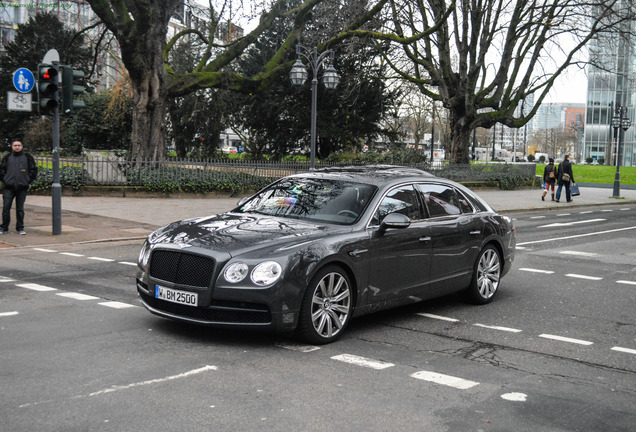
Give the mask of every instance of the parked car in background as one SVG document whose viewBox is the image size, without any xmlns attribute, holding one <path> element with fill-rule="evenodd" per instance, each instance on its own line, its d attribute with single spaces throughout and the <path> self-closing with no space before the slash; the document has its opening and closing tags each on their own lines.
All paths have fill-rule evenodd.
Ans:
<svg viewBox="0 0 636 432">
<path fill-rule="evenodd" d="M 176 320 L 219 327 L 234 327 L 293 332 L 304 341 L 316 344 L 328 343 L 340 337 L 353 317 L 389 308 L 461 291 L 472 303 L 483 304 L 492 301 L 514 259 L 516 239 L 512 220 L 496 212 L 468 188 L 417 169 L 392 166 L 372 166 L 324 169 L 285 177 L 240 202 L 236 208 L 226 213 L 174 222 L 152 233 L 143 244 L 138 261 L 137 290 L 143 304 L 153 314 Z"/>
<path fill-rule="evenodd" d="M 222 153 L 229 154 L 235 154 L 239 153 L 238 148 L 234 146 L 225 146 L 221 148 Z"/>
</svg>

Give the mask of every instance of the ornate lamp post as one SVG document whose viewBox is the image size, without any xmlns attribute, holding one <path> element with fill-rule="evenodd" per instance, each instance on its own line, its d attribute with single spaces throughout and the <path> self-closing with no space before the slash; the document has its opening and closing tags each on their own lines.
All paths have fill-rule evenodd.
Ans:
<svg viewBox="0 0 636 432">
<path fill-rule="evenodd" d="M 322 78 L 322 82 L 328 90 L 332 90 L 336 88 L 340 80 L 339 76 L 332 64 L 334 53 L 332 50 L 325 51 L 319 55 L 317 49 L 310 50 L 300 44 L 296 44 L 296 53 L 298 57 L 290 72 L 290 79 L 293 85 L 298 86 L 302 86 L 308 78 L 308 73 L 307 68 L 301 60 L 301 56 L 307 60 L 309 66 L 313 72 L 312 87 L 311 126 L 311 142 L 310 165 L 311 170 L 315 170 L 316 138 L 317 98 L 318 73 L 321 67 L 325 69 Z"/>
<path fill-rule="evenodd" d="M 624 134 L 631 126 L 631 121 L 627 116 L 627 108 L 623 106 L 615 108 L 615 114 L 612 120 L 612 125 L 617 142 L 616 149 L 616 172 L 614 181 L 612 198 L 620 198 L 620 151 L 621 147 L 624 142 Z"/>
</svg>

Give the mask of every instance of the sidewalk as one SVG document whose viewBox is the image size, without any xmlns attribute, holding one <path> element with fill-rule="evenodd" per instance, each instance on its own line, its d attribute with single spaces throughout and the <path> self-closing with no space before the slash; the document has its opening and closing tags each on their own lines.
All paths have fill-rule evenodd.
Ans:
<svg viewBox="0 0 636 432">
<path fill-rule="evenodd" d="M 154 229 L 180 219 L 220 213 L 234 208 L 240 198 L 145 198 L 103 197 L 71 197 L 63 196 L 61 201 L 62 211 L 62 234 L 52 236 L 52 200 L 51 196 L 28 195 L 25 207 L 25 229 L 28 235 L 18 235 L 15 229 L 15 208 L 11 212 L 11 224 L 10 231 L 0 236 L 0 248 L 48 246 L 59 244 L 122 240 L 136 240 L 140 242 Z M 599 205 L 626 204 L 634 205 L 636 201 L 636 190 L 621 189 L 621 199 L 611 199 L 612 189 L 603 188 L 581 187 L 581 196 L 575 197 L 573 203 L 567 204 L 563 194 L 561 203 L 548 201 L 540 201 L 541 189 L 525 189 L 510 191 L 491 189 L 474 190 L 496 210 L 503 213 L 527 210 L 543 210 L 548 209 L 562 212 L 574 208 Z"/>
</svg>

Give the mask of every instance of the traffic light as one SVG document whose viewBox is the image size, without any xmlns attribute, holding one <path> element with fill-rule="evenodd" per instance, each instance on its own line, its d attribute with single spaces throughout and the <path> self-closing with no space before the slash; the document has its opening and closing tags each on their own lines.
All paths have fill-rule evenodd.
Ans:
<svg viewBox="0 0 636 432">
<path fill-rule="evenodd" d="M 61 66 L 62 72 L 62 112 L 65 113 L 72 114 L 75 108 L 76 109 L 85 107 L 85 103 L 80 100 L 75 100 L 73 96 L 83 94 L 85 91 L 85 87 L 78 85 L 74 85 L 74 80 L 84 78 L 84 72 L 79 70 L 75 70 L 70 66 Z"/>
<path fill-rule="evenodd" d="M 40 64 L 38 67 L 38 109 L 41 114 L 48 114 L 53 112 L 59 105 L 58 94 L 58 67 L 46 64 Z"/>
</svg>

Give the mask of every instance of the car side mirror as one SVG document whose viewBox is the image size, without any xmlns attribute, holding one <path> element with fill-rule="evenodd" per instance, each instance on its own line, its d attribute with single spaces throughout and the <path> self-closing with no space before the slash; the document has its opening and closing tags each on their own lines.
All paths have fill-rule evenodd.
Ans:
<svg viewBox="0 0 636 432">
<path fill-rule="evenodd" d="M 403 229 L 409 227 L 411 223 L 409 218 L 405 215 L 400 213 L 390 213 L 385 217 L 381 223 L 380 227 L 380 231 L 385 232 L 388 228 Z"/>
</svg>

